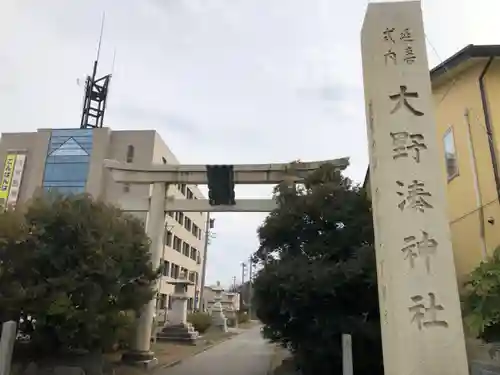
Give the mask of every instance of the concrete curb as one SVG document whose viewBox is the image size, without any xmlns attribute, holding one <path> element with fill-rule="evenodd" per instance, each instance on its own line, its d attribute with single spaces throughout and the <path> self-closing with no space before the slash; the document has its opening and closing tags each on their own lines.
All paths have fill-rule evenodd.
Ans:
<svg viewBox="0 0 500 375">
<path fill-rule="evenodd" d="M 191 359 L 191 358 L 204 352 L 222 343 L 230 340 L 239 335 L 241 333 L 239 333 L 232 336 L 226 338 L 213 344 L 207 346 L 199 350 L 184 358 L 177 360 L 161 365 L 159 365 L 153 368 L 153 373 L 159 370 L 170 368 L 178 365 L 182 363 L 183 361 Z"/>
</svg>

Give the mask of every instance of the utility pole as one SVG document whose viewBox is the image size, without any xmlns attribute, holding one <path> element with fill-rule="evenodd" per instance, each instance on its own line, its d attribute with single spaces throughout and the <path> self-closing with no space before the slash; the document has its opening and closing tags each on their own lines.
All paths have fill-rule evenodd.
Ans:
<svg viewBox="0 0 500 375">
<path fill-rule="evenodd" d="M 242 262 L 241 265 L 241 284 L 243 285 L 245 281 L 246 271 L 246 266 L 247 266 L 245 262 Z"/>
<path fill-rule="evenodd" d="M 202 269 L 201 282 L 201 289 L 199 294 L 198 309 L 203 312 L 204 291 L 206 275 L 207 256 L 207 252 L 209 243 L 210 233 L 210 229 L 213 229 L 215 219 L 210 219 L 210 214 L 208 211 L 205 226 L 205 237 L 203 255 Z"/>
<path fill-rule="evenodd" d="M 247 266 L 245 262 L 242 262 L 241 265 L 242 270 L 241 271 L 241 278 L 240 297 L 240 310 L 241 310 L 244 304 L 244 295 L 243 297 L 244 291 L 244 287 L 246 271 L 246 266 Z"/>
<path fill-rule="evenodd" d="M 248 314 L 250 319 L 252 319 L 252 310 L 253 310 L 252 306 L 253 300 L 252 302 L 252 297 L 253 271 L 253 266 L 252 257 L 250 257 L 249 262 L 249 276 L 248 295 Z"/>
</svg>

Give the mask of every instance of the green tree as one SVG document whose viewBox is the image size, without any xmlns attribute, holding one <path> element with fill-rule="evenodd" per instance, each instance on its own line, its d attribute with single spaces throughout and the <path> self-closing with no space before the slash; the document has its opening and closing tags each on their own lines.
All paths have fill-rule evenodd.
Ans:
<svg viewBox="0 0 500 375">
<path fill-rule="evenodd" d="M 141 221 L 111 205 L 91 199 L 88 195 L 66 196 L 51 194 L 34 198 L 26 206 L 0 214 L 0 319 L 4 320 L 30 316 L 35 319 L 32 335 L 32 343 L 48 351 L 74 349 L 101 350 L 116 344 L 124 331 L 132 324 L 139 309 L 153 297 L 155 281 L 158 275 L 152 268 L 149 252 L 149 241 Z"/>
<path fill-rule="evenodd" d="M 351 333 L 353 340 L 354 372 L 358 374 L 372 374 L 383 373 L 375 257 L 373 244 L 374 238 L 370 205 L 363 190 L 353 184 L 330 165 L 325 165 L 306 178 L 303 186 L 292 187 L 282 184 L 275 189 L 275 196 L 280 206 L 268 216 L 258 231 L 260 246 L 254 255 L 254 260 L 265 265 L 257 274 L 254 285 L 254 303 L 257 308 L 257 315 L 264 324 L 264 336 L 291 349 L 297 363 L 305 374 L 324 374 L 341 373 L 341 333 Z"/>
<path fill-rule="evenodd" d="M 480 338 L 487 342 L 500 342 L 500 246 L 494 252 L 486 261 L 482 262 L 471 272 L 462 292 L 462 300 L 464 320 L 469 333 L 476 337 Z"/>
</svg>

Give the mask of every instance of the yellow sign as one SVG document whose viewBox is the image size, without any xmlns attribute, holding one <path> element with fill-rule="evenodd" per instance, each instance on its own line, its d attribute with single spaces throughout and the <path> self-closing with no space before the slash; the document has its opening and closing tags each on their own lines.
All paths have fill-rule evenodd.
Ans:
<svg viewBox="0 0 500 375">
<path fill-rule="evenodd" d="M 8 197 L 13 175 L 14 166 L 16 158 L 16 154 L 8 154 L 6 158 L 4 169 L 1 177 L 0 190 L 0 199 L 5 201 Z"/>
</svg>

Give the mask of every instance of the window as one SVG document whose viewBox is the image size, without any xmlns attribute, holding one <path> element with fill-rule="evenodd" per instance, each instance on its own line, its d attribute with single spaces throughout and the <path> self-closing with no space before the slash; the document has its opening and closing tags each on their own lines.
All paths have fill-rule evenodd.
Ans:
<svg viewBox="0 0 500 375">
<path fill-rule="evenodd" d="M 167 307 L 169 310 L 172 309 L 172 299 L 171 295 L 168 295 L 167 302 Z"/>
<path fill-rule="evenodd" d="M 174 216 L 174 212 L 170 211 L 167 212 L 169 216 L 173 218 Z"/>
<path fill-rule="evenodd" d="M 180 274 L 182 279 L 187 279 L 188 275 L 188 271 L 187 268 L 183 267 L 181 269 L 181 274 Z"/>
<path fill-rule="evenodd" d="M 188 258 L 190 254 L 190 247 L 188 243 L 184 242 L 183 245 L 183 250 L 182 248 L 183 255 L 187 256 Z"/>
<path fill-rule="evenodd" d="M 186 195 L 186 184 L 181 184 L 180 187 L 181 193 L 184 195 Z"/>
<path fill-rule="evenodd" d="M 184 213 L 180 212 L 179 213 L 177 222 L 178 220 L 179 224 L 183 225 L 184 223 Z"/>
<path fill-rule="evenodd" d="M 163 294 L 160 294 L 159 302 L 158 300 L 159 306 L 157 306 L 161 309 L 165 309 L 167 306 L 167 295 L 162 293 Z"/>
<path fill-rule="evenodd" d="M 58 164 L 47 164 L 45 170 L 45 174 L 44 178 L 45 182 L 51 181 L 52 182 L 64 182 L 73 183 L 82 181 L 86 181 L 88 170 L 88 163 L 66 163 L 62 164 L 56 163 Z"/>
<path fill-rule="evenodd" d="M 189 275 L 189 281 L 194 282 L 195 282 L 195 272 L 190 272 Z"/>
<path fill-rule="evenodd" d="M 192 191 L 188 188 L 187 189 L 186 195 L 187 199 L 193 199 L 193 195 Z"/>
<path fill-rule="evenodd" d="M 171 265 L 171 277 L 177 279 L 179 278 L 179 266 L 173 263 Z"/>
<path fill-rule="evenodd" d="M 191 219 L 187 217 L 185 217 L 184 226 L 186 230 L 191 231 L 192 223 Z"/>
<path fill-rule="evenodd" d="M 196 260 L 197 254 L 197 249 L 193 247 L 191 247 L 190 256 L 191 259 Z"/>
<path fill-rule="evenodd" d="M 170 265 L 169 261 L 164 261 L 163 266 L 163 276 L 167 276 L 168 277 L 170 273 Z"/>
<path fill-rule="evenodd" d="M 51 186 L 45 185 L 44 188 L 45 191 L 56 191 L 61 194 L 65 194 L 69 195 L 74 194 L 80 194 L 85 192 L 85 186 Z"/>
<path fill-rule="evenodd" d="M 172 243 L 173 237 L 172 232 L 168 231 L 167 230 L 166 236 L 165 243 L 166 241 L 165 245 L 171 247 L 172 247 Z"/>
<path fill-rule="evenodd" d="M 52 131 L 47 154 L 43 180 L 43 188 L 46 190 L 55 190 L 65 194 L 76 194 L 84 192 L 88 174 L 90 158 L 93 146 L 93 135 L 92 130 L 84 129 L 72 129 L 70 130 L 54 130 Z"/>
<path fill-rule="evenodd" d="M 195 224 L 192 225 L 192 231 L 191 229 L 192 234 L 196 237 L 198 232 L 198 226 Z"/>
<path fill-rule="evenodd" d="M 173 246 L 174 250 L 179 251 L 180 253 L 181 249 L 182 243 L 181 239 L 176 236 L 174 236 L 173 242 Z"/>
<path fill-rule="evenodd" d="M 202 233 L 201 229 L 198 228 L 198 239 L 202 240 L 201 239 L 202 237 Z"/>
<path fill-rule="evenodd" d="M 132 145 L 128 145 L 127 149 L 126 160 L 127 163 L 132 163 L 134 158 L 134 146 Z"/>
<path fill-rule="evenodd" d="M 454 136 L 453 129 L 450 127 L 445 134 L 443 139 L 446 167 L 448 180 L 450 180 L 457 176 L 459 172 L 458 167 L 457 155 L 456 153 Z"/>
<path fill-rule="evenodd" d="M 188 310 L 191 310 L 189 311 L 193 310 L 193 298 L 189 298 L 188 301 Z"/>
<path fill-rule="evenodd" d="M 165 157 L 162 157 L 162 160 L 163 164 L 167 164 L 167 161 Z"/>
</svg>

